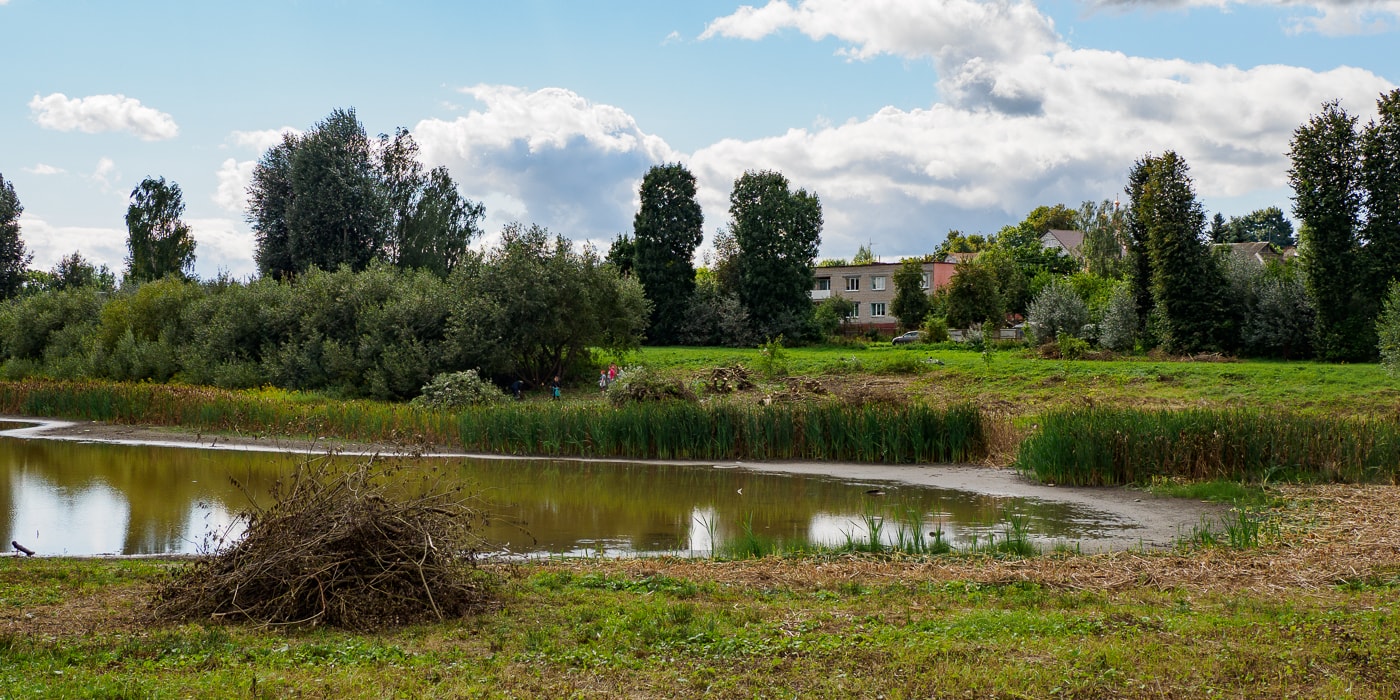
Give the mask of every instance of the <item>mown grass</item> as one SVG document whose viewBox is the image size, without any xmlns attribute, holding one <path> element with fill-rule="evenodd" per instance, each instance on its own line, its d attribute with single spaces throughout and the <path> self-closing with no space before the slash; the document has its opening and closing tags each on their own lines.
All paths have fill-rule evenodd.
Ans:
<svg viewBox="0 0 1400 700">
<path fill-rule="evenodd" d="M 1125 590 L 1053 588 L 1032 582 L 986 584 L 962 581 L 863 578 L 758 584 L 727 580 L 726 564 L 686 575 L 629 570 L 619 563 L 521 564 L 503 585 L 501 608 L 473 618 L 371 635 L 202 623 L 148 627 L 132 624 L 48 626 L 42 634 L 24 633 L 15 607 L 0 607 L 6 626 L 0 636 L 0 696 L 31 698 L 104 697 L 668 697 L 848 697 L 1384 698 L 1400 692 L 1400 645 L 1396 644 L 1393 591 L 1381 585 L 1338 586 L 1330 595 L 1282 590 L 1269 595 L 1142 586 Z M 0 564 L 0 582 L 23 576 L 31 580 L 115 564 L 51 560 Z M 140 581 L 108 583 L 105 592 L 127 616 L 140 606 L 142 588 L 160 574 L 150 571 Z M 54 616 L 51 609 L 36 609 L 38 618 Z M 81 609 L 80 593 L 66 601 Z"/>
<path fill-rule="evenodd" d="M 1021 443 L 1016 464 L 1045 482 L 1080 485 L 1144 484 L 1161 477 L 1198 481 L 1222 480 L 1261 483 L 1284 480 L 1309 482 L 1392 483 L 1400 473 L 1400 416 L 1355 417 L 1289 413 L 1256 409 L 1160 411 L 1110 407 L 1053 410 L 1037 417 L 1039 427 Z"/>
</svg>

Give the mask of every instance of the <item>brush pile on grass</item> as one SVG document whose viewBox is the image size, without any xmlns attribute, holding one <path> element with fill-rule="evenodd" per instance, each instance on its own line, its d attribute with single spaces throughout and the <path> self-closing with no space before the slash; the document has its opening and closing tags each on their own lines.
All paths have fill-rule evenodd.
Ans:
<svg viewBox="0 0 1400 700">
<path fill-rule="evenodd" d="M 743 391 L 755 388 L 749 370 L 741 364 L 735 364 L 727 367 L 717 367 L 711 370 L 707 383 L 707 387 L 711 393 L 720 394 L 726 394 L 738 391 Z"/>
<path fill-rule="evenodd" d="M 276 484 L 269 507 L 254 506 L 240 517 L 246 526 L 244 535 L 181 569 L 159 589 L 153 605 L 156 615 L 168 619 L 223 618 L 281 625 L 323 625 L 352 630 L 365 630 L 462 616 L 485 605 L 490 588 L 474 564 L 480 540 L 472 531 L 481 518 L 459 491 L 405 483 L 407 479 L 394 479 L 395 470 L 375 474 L 373 461 L 339 472 L 323 461 L 304 463 L 292 476 Z"/>
<path fill-rule="evenodd" d="M 627 404 L 668 400 L 695 401 L 697 397 L 684 383 L 676 379 L 665 377 L 644 366 L 631 366 L 622 370 L 606 390 L 606 398 L 613 406 L 622 406 Z"/>
</svg>

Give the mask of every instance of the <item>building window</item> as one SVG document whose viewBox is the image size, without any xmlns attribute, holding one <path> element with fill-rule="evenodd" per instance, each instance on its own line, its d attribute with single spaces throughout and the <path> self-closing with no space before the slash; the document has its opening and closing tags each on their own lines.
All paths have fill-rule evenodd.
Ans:
<svg viewBox="0 0 1400 700">
<path fill-rule="evenodd" d="M 921 289 L 929 289 L 929 273 L 926 272 L 922 274 L 921 283 Z"/>
<path fill-rule="evenodd" d="M 848 315 L 846 319 L 856 319 L 859 315 L 859 308 L 860 304 L 857 302 L 852 304 L 851 311 Z"/>
<path fill-rule="evenodd" d="M 859 291 L 860 287 L 859 281 L 860 277 L 845 277 L 845 291 Z"/>
<path fill-rule="evenodd" d="M 816 289 L 819 291 L 829 291 L 831 288 L 831 281 L 829 277 L 825 277 L 816 279 Z"/>
<path fill-rule="evenodd" d="M 872 302 L 870 305 L 870 315 L 873 317 L 884 317 L 886 314 L 886 304 L 882 302 Z"/>
<path fill-rule="evenodd" d="M 884 291 L 886 287 L 886 278 L 882 276 L 872 277 L 872 283 L 871 288 L 875 291 Z"/>
</svg>

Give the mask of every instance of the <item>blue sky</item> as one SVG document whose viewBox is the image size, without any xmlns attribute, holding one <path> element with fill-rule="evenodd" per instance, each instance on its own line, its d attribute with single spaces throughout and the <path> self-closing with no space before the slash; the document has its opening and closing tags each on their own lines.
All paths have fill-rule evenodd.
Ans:
<svg viewBox="0 0 1400 700">
<path fill-rule="evenodd" d="M 649 164 L 681 160 L 698 176 L 708 238 L 727 222 L 728 187 L 745 169 L 776 169 L 822 198 L 826 220 L 821 255 L 846 258 L 868 240 L 884 260 L 931 251 L 949 229 L 988 232 L 1019 220 L 1035 205 L 1115 197 L 1135 157 L 1172 148 L 1186 156 L 1206 209 L 1236 216 L 1269 204 L 1289 210 L 1285 154 L 1291 131 L 1330 98 L 1368 119 L 1378 94 L 1400 82 L 1400 0 L 1287 3 L 1258 0 L 1132 0 L 1012 2 L 973 0 L 790 0 L 767 3 L 314 1 L 288 2 L 70 2 L 59 0 L 0 1 L 0 174 L 13 183 L 25 208 L 21 233 L 42 270 L 72 251 L 120 269 L 125 251 L 124 215 L 129 192 L 145 175 L 163 176 L 183 187 L 201 276 L 252 274 L 252 236 L 243 218 L 243 191 L 253 164 L 281 128 L 307 129 L 337 107 L 354 107 L 371 134 L 410 128 L 430 165 L 447 165 L 467 196 L 487 204 L 487 243 L 508 220 L 539 223 L 578 241 L 606 242 L 630 228 L 638 183 Z"/>
</svg>

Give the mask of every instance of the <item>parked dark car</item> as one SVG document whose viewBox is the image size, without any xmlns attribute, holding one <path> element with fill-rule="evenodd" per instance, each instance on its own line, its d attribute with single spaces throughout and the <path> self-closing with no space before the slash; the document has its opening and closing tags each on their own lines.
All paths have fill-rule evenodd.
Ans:
<svg viewBox="0 0 1400 700">
<path fill-rule="evenodd" d="M 892 344 L 897 345 L 923 342 L 923 332 L 917 330 L 907 332 L 892 339 Z"/>
</svg>

